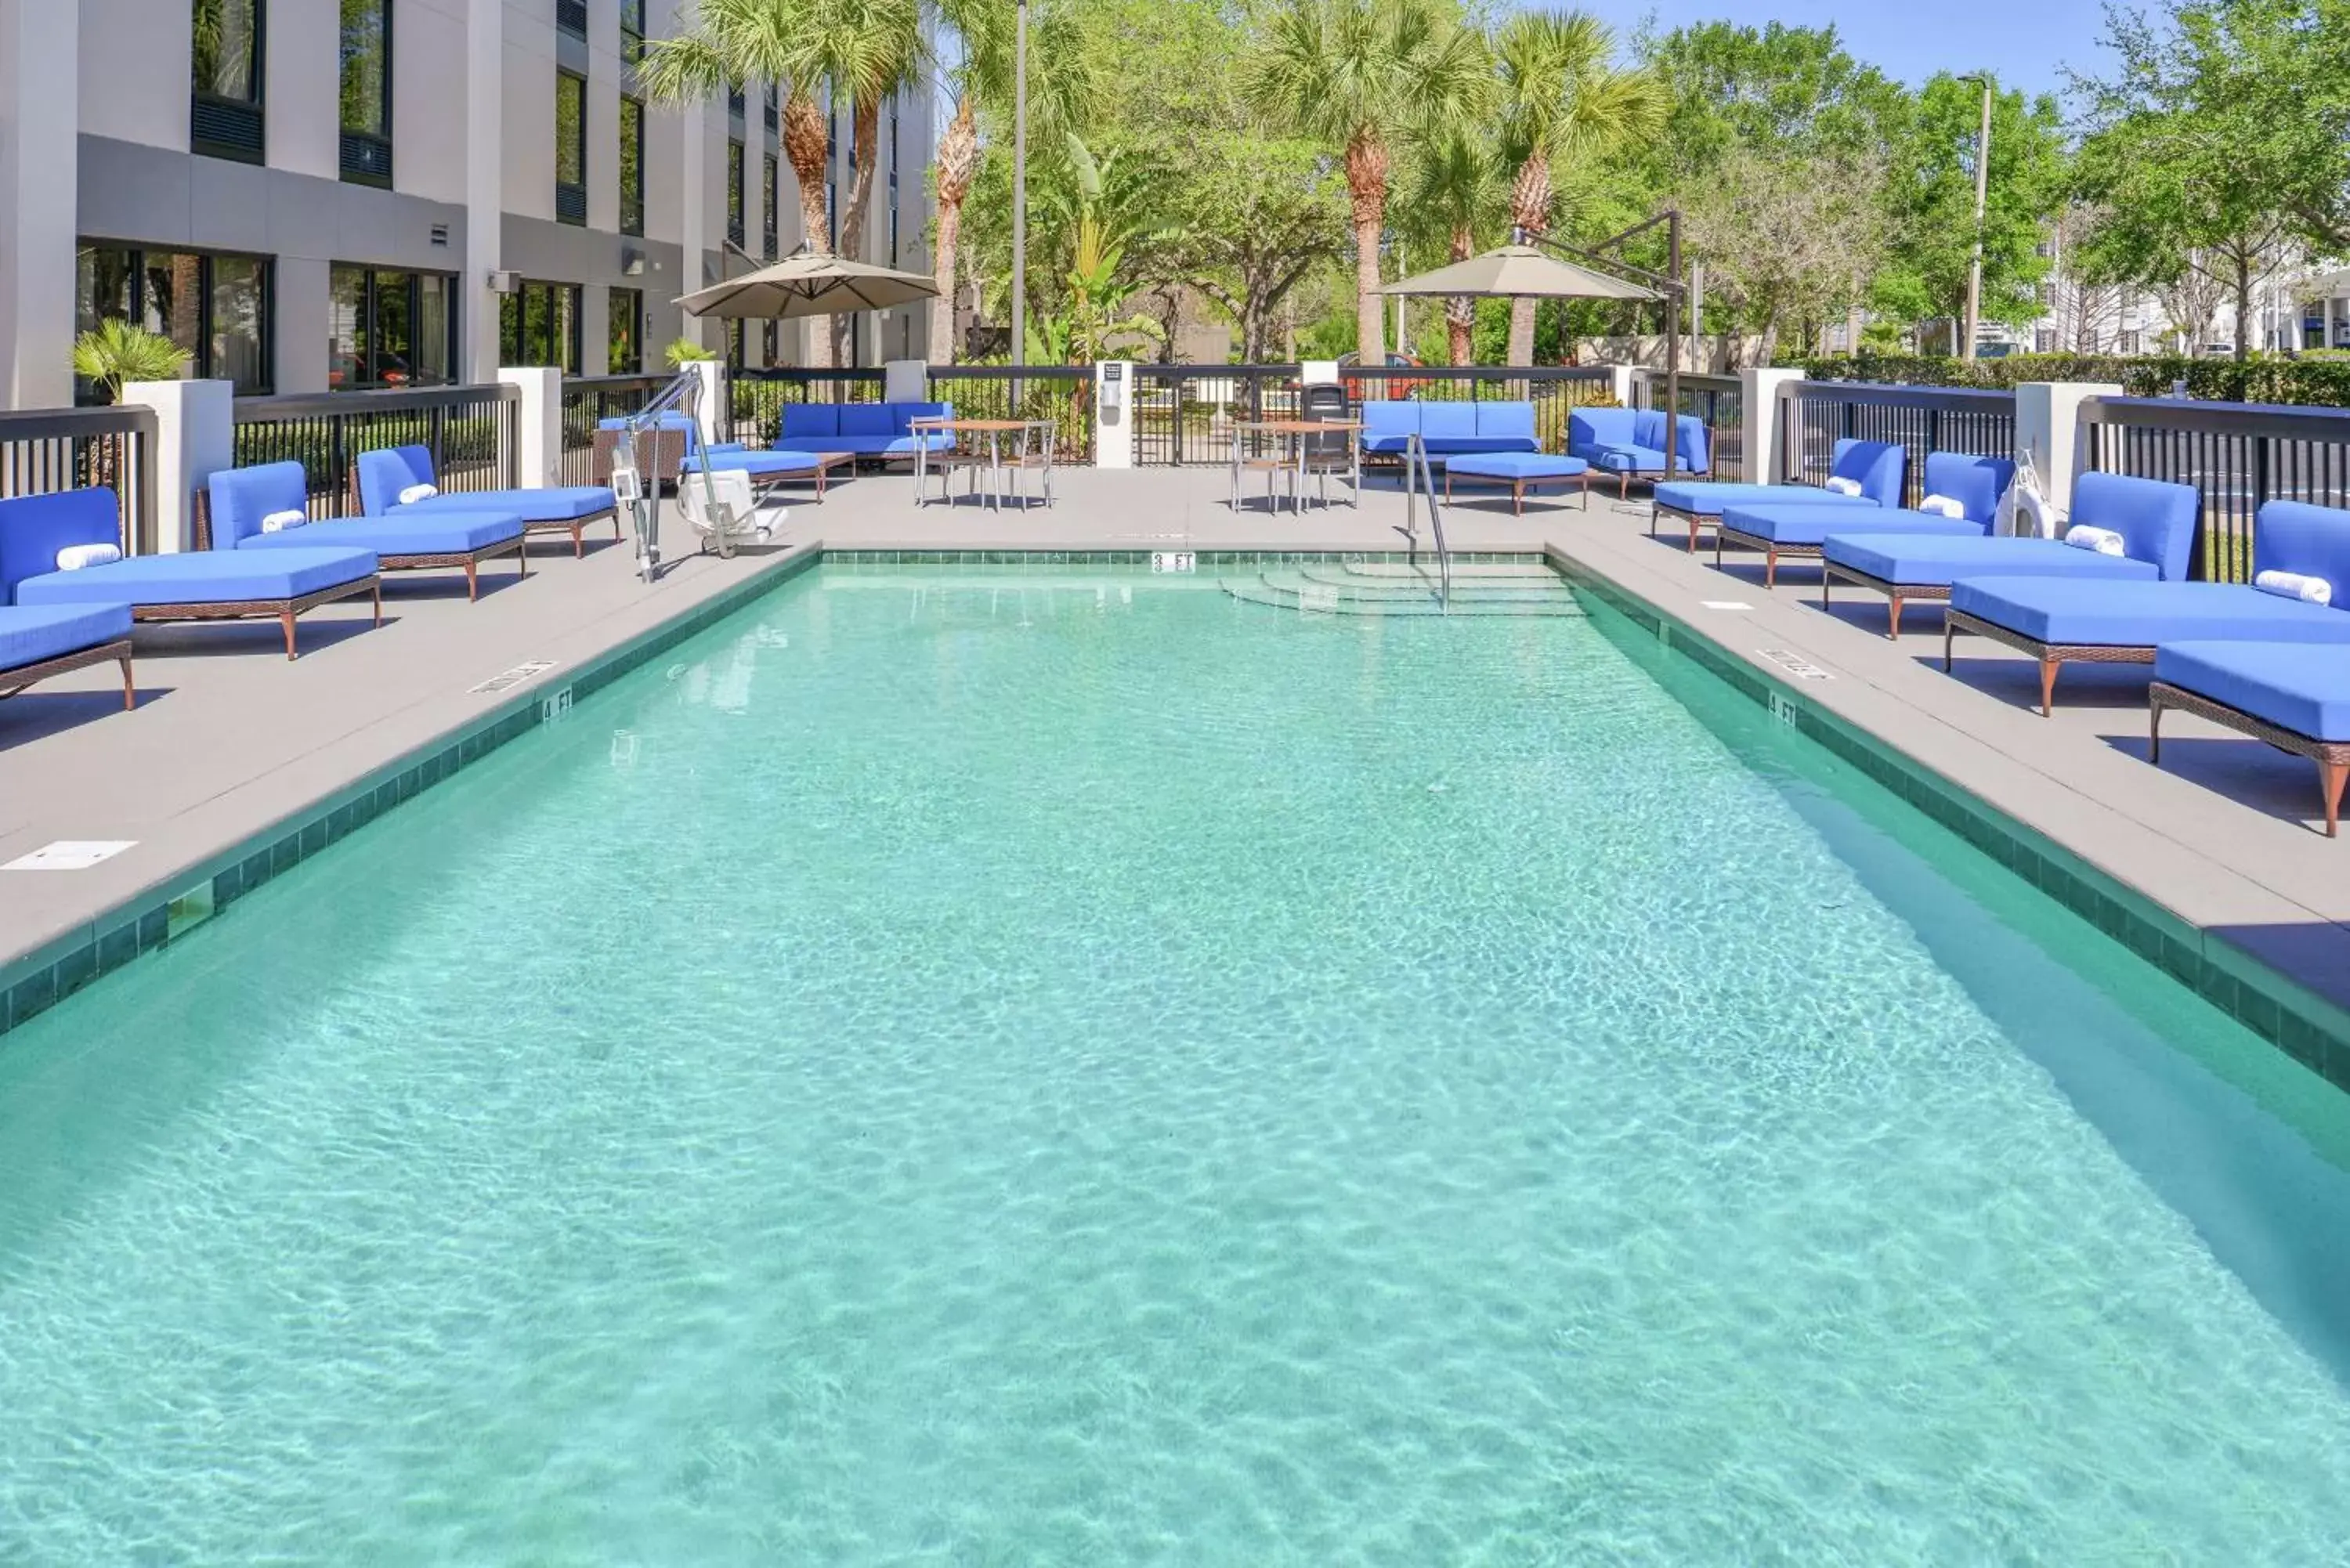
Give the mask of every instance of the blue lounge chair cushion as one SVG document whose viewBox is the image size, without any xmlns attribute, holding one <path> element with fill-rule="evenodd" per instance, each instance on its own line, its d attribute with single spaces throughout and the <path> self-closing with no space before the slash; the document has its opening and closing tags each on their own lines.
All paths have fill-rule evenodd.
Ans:
<svg viewBox="0 0 2350 1568">
<path fill-rule="evenodd" d="M 1860 486 L 1861 494 L 1845 500 L 1891 507 L 1901 504 L 1907 474 L 1907 451 L 1898 444 L 1843 438 L 1832 449 L 1829 476 L 1848 479 Z M 1653 495 L 1659 504 L 1701 518 L 1719 515 L 1723 504 L 1792 497 L 1808 501 L 1823 501 L 1837 493 L 1818 487 L 1711 482 L 1699 483 L 1675 481 L 1658 484 Z"/>
<path fill-rule="evenodd" d="M 1437 400 L 1420 404 L 1420 435 L 1430 452 L 1469 451 L 1477 439 L 1477 405 L 1467 402 Z"/>
<path fill-rule="evenodd" d="M 1970 576 L 1953 583 L 1951 607 L 2050 644 L 2143 649 L 2176 639 L 2265 639 L 2308 643 L 2350 643 L 2350 613 L 2285 598 L 2241 585 L 2030 576 Z"/>
<path fill-rule="evenodd" d="M 396 509 L 391 515 L 325 521 L 276 533 L 249 535 L 239 542 L 238 549 L 249 551 L 339 547 L 369 550 L 381 556 L 469 554 L 489 545 L 520 538 L 525 531 L 524 519 L 511 513 L 412 506 Z"/>
<path fill-rule="evenodd" d="M 2155 679 L 2195 692 L 2285 730 L 2322 742 L 2350 742 L 2350 647 L 2314 648 L 2266 641 L 2186 640 L 2158 646 L 2154 667 Z"/>
<path fill-rule="evenodd" d="M 812 452 L 774 450 L 712 450 L 705 455 L 688 456 L 681 463 L 681 472 L 701 472 L 706 461 L 712 472 L 742 472 L 759 476 L 814 472 L 817 466 L 817 456 Z"/>
<path fill-rule="evenodd" d="M 1923 472 L 1924 494 L 1943 496 L 1961 503 L 1966 517 L 1983 525 L 1981 531 L 1987 533 L 1996 515 L 1998 503 L 2012 484 L 2015 465 L 2012 460 L 1950 452 L 1931 452 L 1926 457 Z"/>
<path fill-rule="evenodd" d="M 262 550 L 212 550 L 135 557 L 109 565 L 26 578 L 16 586 L 17 604 L 112 604 L 137 606 L 202 605 L 285 600 L 370 576 L 378 571 L 378 557 L 369 550 L 313 547 Z"/>
<path fill-rule="evenodd" d="M 892 410 L 886 404 L 847 404 L 838 408 L 838 434 L 844 438 L 887 438 L 902 433 L 893 428 Z"/>
<path fill-rule="evenodd" d="M 1825 561 L 1902 587 L 1947 587 L 1959 578 L 2002 575 L 2158 578 L 2159 570 L 2150 561 L 2104 555 L 2046 539 L 1868 533 L 1856 530 L 1830 532 L 1822 545 Z"/>
<path fill-rule="evenodd" d="M 122 540 L 118 497 L 109 487 L 91 487 L 71 491 L 0 499 L 0 604 L 26 602 L 16 597 L 16 589 L 25 581 L 57 573 L 57 555 L 68 546 L 96 544 L 120 545 Z"/>
<path fill-rule="evenodd" d="M 468 510 L 515 514 L 526 522 L 567 522 L 613 510 L 617 501 L 608 486 L 573 486 L 539 489 L 521 488 L 445 493 L 406 504 L 408 508 L 452 506 Z M 400 492 L 415 484 L 437 483 L 430 450 L 419 444 L 362 452 L 356 464 L 361 512 L 368 516 L 386 516 L 404 509 L 398 498 Z M 619 428 L 621 421 L 603 421 L 608 428 Z"/>
<path fill-rule="evenodd" d="M 911 423 L 915 419 L 952 419 L 952 404 L 944 402 L 904 402 L 885 405 L 891 414 L 891 435 L 909 438 L 912 435 Z M 936 436 L 945 432 L 925 432 Z"/>
<path fill-rule="evenodd" d="M 1540 452 L 1532 401 L 1497 401 L 1474 404 L 1475 434 L 1481 444 L 1507 442 L 1511 445 L 1500 450 L 1536 453 Z"/>
<path fill-rule="evenodd" d="M 2200 495 L 2190 485 L 2094 472 L 2081 474 L 2075 482 L 2069 525 L 2092 525 L 2121 534 L 2128 558 L 2154 565 L 2163 580 L 2178 582 L 2189 576 L 2200 507 Z"/>
<path fill-rule="evenodd" d="M 1723 527 L 1783 546 L 1819 546 L 1833 531 L 1981 537 L 1986 533 L 1986 524 L 1934 513 L 1863 505 L 1856 512 L 1852 498 L 1831 498 L 1825 502 L 1773 501 L 1724 505 L 1719 515 Z"/>
<path fill-rule="evenodd" d="M 1630 474 L 1660 473 L 1665 472 L 1665 455 L 1661 449 L 1633 447 L 1610 447 L 1600 451 L 1592 460 L 1599 468 L 1611 472 Z M 1701 472 L 1700 467 L 1677 452 L 1675 456 L 1673 472 L 1692 474 Z"/>
<path fill-rule="evenodd" d="M 1769 484 L 1731 482 L 1670 481 L 1658 483 L 1652 495 L 1659 505 L 1704 517 L 1717 516 L 1729 505 L 1781 504 L 1804 505 L 1825 504 L 1869 506 L 1871 503 L 1859 496 L 1846 497 L 1809 484 Z"/>
<path fill-rule="evenodd" d="M 1586 473 L 1589 466 L 1585 461 L 1572 457 L 1528 452 L 1503 452 L 1459 455 L 1447 460 L 1446 468 L 1451 473 L 1513 480 L 1563 479 Z"/>
<path fill-rule="evenodd" d="M 122 604 L 0 607 L 0 673 L 128 638 L 133 623 L 130 607 Z"/>
<path fill-rule="evenodd" d="M 1421 404 L 1409 400 L 1380 400 L 1363 402 L 1361 410 L 1363 427 L 1361 433 L 1362 447 L 1367 452 L 1400 453 L 1406 449 L 1409 436 L 1420 431 Z"/>
<path fill-rule="evenodd" d="M 2254 535 L 2253 572 L 2285 571 L 2324 579 L 2333 587 L 2334 609 L 2350 611 L 2350 511 L 2277 499 L 2262 504 L 2257 515 Z"/>
</svg>

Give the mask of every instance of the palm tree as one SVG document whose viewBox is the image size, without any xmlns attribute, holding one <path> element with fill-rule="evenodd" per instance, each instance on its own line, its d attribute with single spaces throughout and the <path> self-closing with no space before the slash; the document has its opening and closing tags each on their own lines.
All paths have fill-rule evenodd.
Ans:
<svg viewBox="0 0 2350 1568">
<path fill-rule="evenodd" d="M 1496 44 L 1503 87 L 1503 145 L 1507 165 L 1515 171 L 1509 202 L 1513 225 L 1539 233 L 1550 228 L 1556 202 L 1555 171 L 1567 161 L 1596 157 L 1661 130 L 1670 103 L 1661 80 L 1646 71 L 1617 68 L 1614 64 L 1614 37 L 1605 23 L 1583 11 L 1518 13 L 1502 26 Z M 1517 298 L 1513 300 L 1507 363 L 1525 366 L 1532 361 L 1536 301 Z"/>
<path fill-rule="evenodd" d="M 1503 190 L 1492 147 L 1474 132 L 1451 131 L 1423 141 L 1416 147 L 1404 205 L 1419 234 L 1445 244 L 1451 262 L 1467 261 L 1476 253 L 1475 232 L 1501 215 Z M 1474 300 L 1455 296 L 1445 302 L 1450 363 L 1465 366 L 1473 362 Z"/>
<path fill-rule="evenodd" d="M 792 0 L 804 17 L 787 79 L 827 84 L 836 103 L 846 98 L 851 105 L 854 176 L 840 223 L 840 252 L 860 261 L 874 174 L 879 162 L 879 117 L 882 105 L 894 92 L 914 81 L 924 57 L 920 0 Z M 836 348 L 846 332 L 845 317 L 830 317 Z"/>
<path fill-rule="evenodd" d="M 74 373 L 100 389 L 109 403 L 117 400 L 124 383 L 176 379 L 182 375 L 192 355 L 169 337 L 119 317 L 109 317 L 77 337 L 70 351 Z"/>
<path fill-rule="evenodd" d="M 948 74 L 946 87 L 956 107 L 940 139 L 934 164 L 937 207 L 934 265 L 939 293 L 931 304 L 929 339 L 934 361 L 953 363 L 952 327 L 962 209 L 981 165 L 983 149 L 978 111 L 983 102 L 1012 107 L 1014 96 L 1014 0 L 938 0 L 941 18 L 961 39 L 961 60 Z M 1028 108 L 1032 138 L 1081 126 L 1087 117 L 1096 93 L 1086 41 L 1075 9 L 1065 4 L 1031 8 Z"/>
<path fill-rule="evenodd" d="M 1385 228 L 1392 142 L 1416 126 L 1433 135 L 1471 124 L 1490 101 L 1492 76 L 1484 40 L 1461 21 L 1457 0 L 1283 0 L 1267 19 L 1243 83 L 1245 97 L 1257 112 L 1296 134 L 1341 148 L 1357 244 L 1358 351 L 1367 364 L 1383 362 L 1385 350 L 1380 295 L 1379 247 Z"/>
</svg>

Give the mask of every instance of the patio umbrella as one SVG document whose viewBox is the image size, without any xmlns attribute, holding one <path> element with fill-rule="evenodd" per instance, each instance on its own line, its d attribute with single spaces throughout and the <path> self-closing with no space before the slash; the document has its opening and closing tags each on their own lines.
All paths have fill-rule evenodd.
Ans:
<svg viewBox="0 0 2350 1568">
<path fill-rule="evenodd" d="M 728 279 L 680 298 L 677 302 L 691 316 L 725 318 L 785 319 L 879 309 L 936 296 L 938 290 L 931 278 L 827 254 L 804 252 L 737 277 Z"/>
<path fill-rule="evenodd" d="M 1387 295 L 1495 297 L 1583 297 L 1654 301 L 1663 296 L 1641 285 L 1549 255 L 1532 246 L 1509 244 L 1417 276 L 1384 286 L 1379 292 Z"/>
</svg>

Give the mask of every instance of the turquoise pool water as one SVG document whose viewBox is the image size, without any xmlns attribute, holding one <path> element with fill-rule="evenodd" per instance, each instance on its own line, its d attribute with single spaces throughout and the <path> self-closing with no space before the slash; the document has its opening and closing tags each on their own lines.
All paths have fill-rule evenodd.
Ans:
<svg viewBox="0 0 2350 1568">
<path fill-rule="evenodd" d="M 1704 680 L 1597 622 L 1304 619 L 1138 574 L 946 575 L 822 568 L 0 1044 L 0 1563 L 746 1564 L 2341 1563 L 2350 1537 L 2350 1189 L 2341 1096 Z"/>
</svg>

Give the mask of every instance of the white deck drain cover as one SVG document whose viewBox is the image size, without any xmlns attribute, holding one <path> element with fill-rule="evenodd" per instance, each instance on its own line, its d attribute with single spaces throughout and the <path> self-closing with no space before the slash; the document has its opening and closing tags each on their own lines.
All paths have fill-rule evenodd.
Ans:
<svg viewBox="0 0 2350 1568">
<path fill-rule="evenodd" d="M 1700 602 L 1703 607 L 1713 610 L 1727 611 L 1748 611 L 1753 607 L 1750 603 L 1743 601 L 1705 600 Z"/>
<path fill-rule="evenodd" d="M 137 841 L 57 841 L 0 867 L 1 871 L 68 871 L 92 867 L 134 846 Z"/>
<path fill-rule="evenodd" d="M 504 691 L 556 667 L 555 661 L 531 661 L 513 668 L 469 689 L 472 693 L 494 693 Z"/>
<path fill-rule="evenodd" d="M 1835 679 L 1830 672 L 1812 664 L 1788 650 L 1781 649 L 1757 649 L 1759 656 L 1785 670 L 1798 679 L 1806 680 L 1824 681 Z"/>
</svg>

